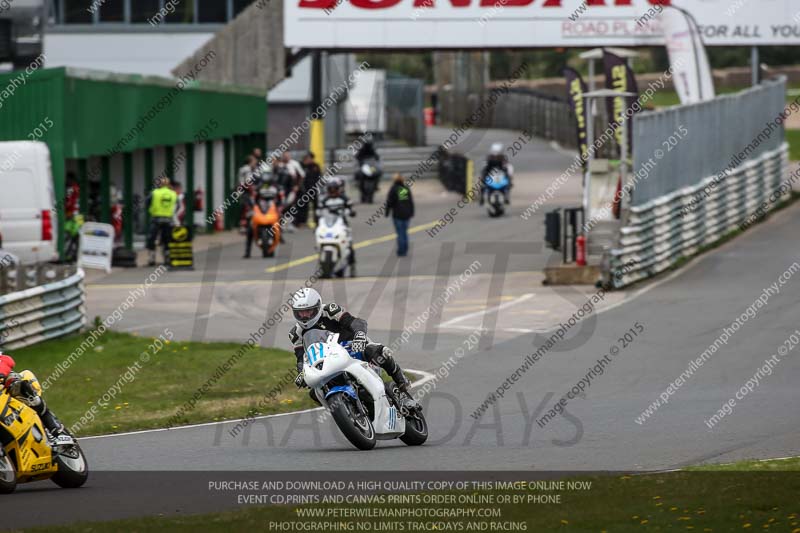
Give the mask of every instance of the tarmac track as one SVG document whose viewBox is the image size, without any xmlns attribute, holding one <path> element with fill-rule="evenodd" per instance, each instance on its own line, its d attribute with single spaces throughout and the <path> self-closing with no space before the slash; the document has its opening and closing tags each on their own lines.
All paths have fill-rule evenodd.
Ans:
<svg viewBox="0 0 800 533">
<path fill-rule="evenodd" d="M 322 292 L 369 318 L 371 338 L 392 339 L 428 306 L 432 298 L 477 258 L 483 264 L 444 312 L 400 348 L 399 357 L 405 366 L 436 374 L 451 355 L 458 361 L 423 400 L 432 433 L 428 445 L 412 449 L 397 441 L 381 442 L 373 452 L 357 452 L 344 442 L 328 419 L 317 411 L 258 420 L 247 432 L 231 436 L 234 422 L 82 440 L 94 473 L 86 488 L 67 492 L 44 482 L 22 487 L 9 500 L 14 509 L 9 527 L 158 514 L 197 513 L 236 507 L 235 498 L 208 492 L 207 481 L 234 471 L 267 478 L 270 472 L 300 471 L 307 477 L 327 472 L 443 470 L 480 471 L 655 470 L 703 462 L 786 456 L 800 453 L 800 397 L 795 386 L 800 378 L 799 350 L 792 352 L 712 430 L 705 423 L 797 329 L 800 272 L 795 273 L 681 388 L 642 425 L 634 419 L 760 295 L 800 258 L 795 242 L 800 228 L 800 208 L 791 207 L 678 272 L 646 286 L 607 295 L 603 303 L 525 373 L 478 421 L 469 416 L 545 339 L 540 333 L 566 320 L 595 290 L 542 288 L 539 271 L 551 256 L 541 246 L 541 217 L 525 222 L 518 215 L 569 159 L 536 142 L 517 169 L 530 180 L 518 183 L 512 213 L 500 221 L 488 221 L 484 211 L 469 206 L 440 236 L 416 235 L 411 260 L 397 286 L 382 272 L 394 243 L 385 241 L 360 250 L 360 269 L 365 278 L 324 283 Z M 123 325 L 146 334 L 160 331 L 168 316 L 180 321 L 171 326 L 180 338 L 243 339 L 264 316 L 261 303 L 287 291 L 262 271 L 275 264 L 254 260 L 242 266 L 239 244 L 220 247 L 220 273 L 212 283 L 200 273 L 170 275 L 127 315 Z M 139 271 L 113 276 L 90 285 L 90 309 L 97 314 L 109 312 L 143 273 Z M 540 427 L 535 421 L 582 378 L 613 345 L 621 349 L 601 375 L 594 377 L 582 396 L 569 400 L 565 413 Z M 491 256 L 467 257 L 466 249 L 476 242 L 499 243 L 527 253 L 514 255 L 500 273 L 493 270 Z M 421 197 L 416 225 L 426 223 L 455 202 L 452 196 Z M 314 266 L 313 262 L 282 270 L 286 288 L 299 284 Z M 388 234 L 386 225 L 378 229 L 356 227 L 357 241 Z M 619 339 L 638 324 L 643 329 L 625 349 Z M 447 246 L 453 247 L 453 263 L 444 266 L 437 256 Z M 265 343 L 283 344 L 286 325 L 281 325 Z M 306 249 L 307 233 L 291 236 L 293 247 Z M 211 317 L 201 328 L 193 317 L 206 308 Z M 278 264 L 304 256 L 300 253 L 277 258 Z M 477 347 L 467 340 L 472 334 L 483 338 Z M 164 305 L 173 306 L 162 316 L 157 313 Z"/>
</svg>

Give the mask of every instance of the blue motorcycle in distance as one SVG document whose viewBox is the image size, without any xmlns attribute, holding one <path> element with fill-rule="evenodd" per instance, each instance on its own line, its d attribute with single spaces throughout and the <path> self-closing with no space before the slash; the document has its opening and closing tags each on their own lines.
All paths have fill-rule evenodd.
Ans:
<svg viewBox="0 0 800 533">
<path fill-rule="evenodd" d="M 488 173 L 484 181 L 488 197 L 487 210 L 490 217 L 498 217 L 503 215 L 505 211 L 505 205 L 506 191 L 510 185 L 510 182 L 507 175 L 503 170 L 495 168 Z"/>
</svg>

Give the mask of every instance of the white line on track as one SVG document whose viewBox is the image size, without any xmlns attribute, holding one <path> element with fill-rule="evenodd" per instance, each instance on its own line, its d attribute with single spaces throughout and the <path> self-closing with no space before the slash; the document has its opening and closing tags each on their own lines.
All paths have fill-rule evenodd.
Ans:
<svg viewBox="0 0 800 533">
<path fill-rule="evenodd" d="M 120 437 L 134 435 L 165 432 L 220 425 L 243 422 L 244 418 L 238 418 L 236 419 L 179 426 L 168 428 L 160 428 L 119 433 L 112 434 L 81 437 L 76 438 L 80 441 Z M 424 376 L 416 381 L 412 382 L 411 386 L 416 387 L 420 386 L 435 378 L 434 374 L 420 370 L 410 369 L 406 369 L 405 372 Z M 324 408 L 318 407 L 297 411 L 261 416 L 253 418 L 252 420 L 258 420 L 296 415 L 321 410 Z"/>
<path fill-rule="evenodd" d="M 449 320 L 439 325 L 440 328 L 445 327 L 449 327 L 453 324 L 472 318 L 479 316 L 483 316 L 489 313 L 497 312 L 503 309 L 523 302 L 535 296 L 534 292 L 523 295 L 516 299 L 499 305 L 497 306 L 466 314 Z"/>
</svg>

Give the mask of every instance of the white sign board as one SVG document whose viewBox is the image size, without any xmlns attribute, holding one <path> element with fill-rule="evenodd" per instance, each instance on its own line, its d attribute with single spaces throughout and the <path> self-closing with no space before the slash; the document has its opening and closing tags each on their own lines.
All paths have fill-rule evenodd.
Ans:
<svg viewBox="0 0 800 533">
<path fill-rule="evenodd" d="M 320 48 L 388 48 L 445 49 L 464 48 L 640 46 L 664 45 L 664 40 L 657 14 L 663 10 L 661 4 L 672 4 L 687 10 L 695 17 L 707 46 L 742 45 L 800 45 L 800 1 L 796 0 L 284 0 L 285 44 L 289 47 Z"/>
<path fill-rule="evenodd" d="M 348 92 L 348 104 L 345 109 L 345 132 L 360 134 L 366 132 L 379 133 L 386 132 L 386 70 L 367 69 L 362 72 Z"/>
<path fill-rule="evenodd" d="M 88 222 L 81 226 L 78 257 L 78 268 L 91 268 L 104 270 L 108 273 L 111 272 L 113 250 L 115 231 L 112 225 L 103 223 Z"/>
</svg>

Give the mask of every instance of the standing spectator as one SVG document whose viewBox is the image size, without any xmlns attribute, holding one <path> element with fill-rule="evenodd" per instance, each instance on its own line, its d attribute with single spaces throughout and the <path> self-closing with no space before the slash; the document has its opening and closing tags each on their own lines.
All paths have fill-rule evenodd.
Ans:
<svg viewBox="0 0 800 533">
<path fill-rule="evenodd" d="M 302 165 L 297 161 L 292 158 L 290 152 L 285 151 L 276 167 L 276 176 L 277 176 L 284 195 L 284 208 L 283 213 L 290 213 L 286 229 L 288 233 L 293 233 L 295 229 L 296 210 L 295 205 L 298 198 L 305 174 Z"/>
<path fill-rule="evenodd" d="M 386 216 L 392 215 L 395 228 L 397 235 L 397 257 L 405 257 L 408 252 L 408 229 L 410 220 L 414 215 L 414 204 L 410 189 L 406 184 L 402 175 L 398 173 L 395 174 L 393 184 L 387 196 L 386 207 Z"/>
<path fill-rule="evenodd" d="M 246 158 L 245 164 L 240 168 L 238 172 L 240 185 L 244 188 L 255 185 L 258 177 L 258 168 L 257 161 L 258 161 L 254 155 L 251 155 Z"/>
<path fill-rule="evenodd" d="M 305 176 L 304 177 L 302 189 L 306 198 L 303 205 L 299 206 L 298 215 L 298 226 L 303 226 L 307 221 L 310 207 L 315 214 L 319 191 L 313 191 L 317 186 L 321 176 L 321 170 L 319 166 L 315 161 L 314 153 L 309 151 L 304 156 L 302 163 Z"/>
<path fill-rule="evenodd" d="M 66 179 L 65 198 L 64 202 L 65 208 L 65 218 L 69 219 L 80 213 L 79 212 L 80 185 L 74 172 L 67 172 Z"/>
<path fill-rule="evenodd" d="M 168 262 L 168 246 L 171 236 L 173 217 L 177 201 L 177 195 L 170 187 L 170 183 L 169 178 L 161 178 L 159 187 L 152 192 L 149 210 L 151 221 L 147 242 L 147 248 L 149 252 L 149 266 L 155 266 L 156 262 L 156 242 L 160 236 L 163 251 L 164 263 Z"/>
</svg>

